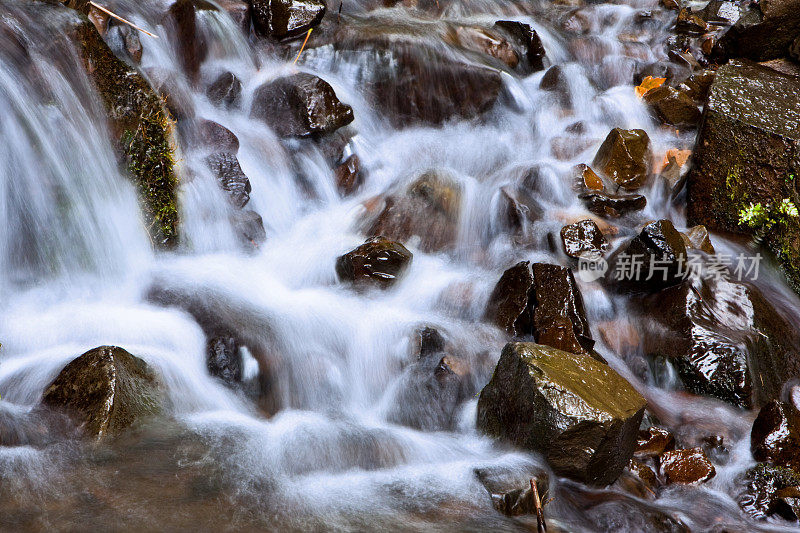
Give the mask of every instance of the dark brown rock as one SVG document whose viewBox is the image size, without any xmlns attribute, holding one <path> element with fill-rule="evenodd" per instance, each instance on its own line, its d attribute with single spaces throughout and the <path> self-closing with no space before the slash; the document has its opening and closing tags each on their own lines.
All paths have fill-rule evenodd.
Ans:
<svg viewBox="0 0 800 533">
<path fill-rule="evenodd" d="M 500 189 L 501 206 L 500 206 L 502 217 L 505 222 L 508 229 L 518 234 L 523 232 L 527 222 L 534 222 L 540 219 L 543 213 L 542 206 L 535 200 L 531 196 L 524 188 L 505 186 Z"/>
<path fill-rule="evenodd" d="M 697 105 L 688 94 L 684 92 L 665 85 L 648 91 L 644 96 L 645 101 L 662 122 L 672 125 L 682 127 L 693 127 L 697 125 L 701 118 L 701 113 Z"/>
<path fill-rule="evenodd" d="M 279 135 L 305 137 L 313 135 L 330 133 L 352 122 L 353 116 L 352 108 L 339 100 L 331 86 L 321 78 L 307 73 L 298 73 L 269 82 L 258 88 L 254 94 L 251 117 L 260 119 L 272 127 Z"/>
<path fill-rule="evenodd" d="M 336 272 L 340 280 L 352 283 L 357 287 L 374 286 L 385 289 L 394 284 L 402 275 L 408 267 L 412 259 L 412 253 L 401 244 L 382 237 L 373 237 L 354 250 L 338 258 L 336 262 Z"/>
<path fill-rule="evenodd" d="M 531 336 L 539 343 L 575 353 L 590 353 L 594 344 L 585 314 L 582 297 L 570 269 L 555 265 L 540 263 L 531 264 L 524 261 L 507 270 L 500 279 L 489 298 L 485 318 L 510 334 L 519 337 Z"/>
<path fill-rule="evenodd" d="M 707 28 L 706 22 L 701 18 L 695 14 L 693 14 L 689 8 L 684 8 L 679 11 L 676 23 L 676 31 L 683 33 L 694 34 L 702 34 L 706 32 Z"/>
<path fill-rule="evenodd" d="M 214 104 L 218 106 L 223 106 L 227 108 L 236 107 L 240 105 L 241 101 L 242 83 L 232 72 L 225 72 L 218 77 L 209 87 L 206 93 L 209 100 Z"/>
<path fill-rule="evenodd" d="M 348 196 L 357 190 L 363 182 L 363 178 L 360 166 L 360 161 L 357 155 L 352 154 L 334 170 L 335 180 L 337 188 L 342 196 Z"/>
<path fill-rule="evenodd" d="M 704 451 L 700 448 L 693 448 L 691 449 L 684 449 L 665 452 L 661 457 L 660 468 L 661 475 L 664 476 L 666 483 L 671 484 L 675 483 L 684 484 L 698 484 L 707 481 L 715 476 L 716 471 L 713 465 L 706 456 Z"/>
<path fill-rule="evenodd" d="M 461 186 L 452 176 L 440 171 L 427 171 L 409 185 L 404 192 L 391 195 L 385 199 L 385 204 L 383 209 L 367 229 L 367 234 L 374 236 L 380 235 L 399 241 L 406 241 L 413 236 L 420 237 L 420 248 L 427 252 L 441 251 L 454 247 L 458 233 L 458 224 L 461 207 Z"/>
<path fill-rule="evenodd" d="M 526 68 L 520 68 L 525 72 L 534 72 L 544 69 L 544 61 L 546 54 L 540 38 L 536 32 L 530 25 L 517 21 L 498 21 L 494 25 L 505 32 L 522 47 L 523 55 L 527 61 Z"/>
<path fill-rule="evenodd" d="M 765 461 L 791 468 L 796 471 L 800 468 L 800 412 L 790 403 L 778 401 L 772 401 L 763 406 L 753 424 L 751 435 L 751 450 L 756 461 Z"/>
<path fill-rule="evenodd" d="M 575 258 L 587 257 L 596 259 L 604 254 L 608 246 L 607 242 L 600 229 L 594 221 L 587 219 L 563 227 L 561 231 L 561 237 L 565 253 L 569 256 Z"/>
<path fill-rule="evenodd" d="M 637 446 L 634 455 L 641 458 L 653 457 L 657 457 L 668 451 L 674 450 L 675 446 L 675 439 L 671 432 L 663 428 L 655 426 L 652 426 L 646 430 L 640 430 L 638 434 Z"/>
<path fill-rule="evenodd" d="M 800 476 L 793 469 L 775 466 L 763 463 L 759 464 L 748 470 L 743 477 L 745 486 L 739 494 L 737 499 L 743 510 L 755 519 L 764 519 L 771 516 L 778 516 L 787 520 L 796 521 L 800 515 L 800 506 L 798 506 L 798 491 L 800 487 Z"/>
<path fill-rule="evenodd" d="M 446 341 L 439 331 L 432 327 L 423 327 L 414 332 L 413 342 L 418 359 L 430 355 L 439 353 L 444 350 Z"/>
<path fill-rule="evenodd" d="M 164 399 L 162 390 L 155 373 L 144 361 L 120 348 L 112 346 L 103 346 L 88 351 L 68 364 L 43 393 L 42 403 L 50 407 L 63 409 L 70 414 L 86 435 L 95 438 L 117 435 L 143 418 L 160 413 Z"/>
<path fill-rule="evenodd" d="M 780 213 L 777 209 L 785 201 L 796 207 L 799 201 L 796 176 L 800 176 L 800 112 L 797 107 L 797 95 L 800 91 L 800 78 L 783 75 L 774 70 L 747 62 L 734 61 L 718 69 L 704 113 L 704 118 L 693 157 L 694 164 L 688 176 L 687 187 L 688 221 L 693 224 L 702 224 L 712 230 L 758 235 L 767 249 L 774 253 L 795 290 L 800 290 L 800 218 Z M 774 220 L 774 224 L 756 218 L 744 223 L 743 217 L 751 206 L 760 206 Z"/>
<path fill-rule="evenodd" d="M 210 375 L 220 379 L 227 384 L 231 385 L 242 382 L 242 376 L 244 363 L 237 339 L 233 336 L 229 335 L 221 335 L 207 340 L 207 367 Z"/>
<path fill-rule="evenodd" d="M 195 2 L 191 0 L 178 0 L 169 9 L 170 24 L 172 24 L 177 47 L 178 57 L 184 70 L 191 81 L 196 82 L 199 76 L 200 65 L 207 55 L 207 46 L 203 37 L 198 30 L 196 16 Z"/>
<path fill-rule="evenodd" d="M 622 187 L 628 190 L 634 190 L 644 186 L 650 176 L 652 155 L 649 138 L 646 132 L 642 130 L 624 130 L 616 127 L 609 134 L 598 151 L 592 164 L 593 168 L 598 169 Z"/>
<path fill-rule="evenodd" d="M 524 448 L 543 453 L 556 473 L 592 485 L 606 485 L 612 483 L 629 463 L 636 443 L 636 433 L 647 403 L 624 379 L 606 365 L 586 356 L 573 354 L 531 343 L 508 343 L 504 349 L 491 380 L 481 392 L 478 402 L 477 428 L 491 436 L 502 438 Z"/>
<path fill-rule="evenodd" d="M 711 276 L 701 279 L 688 280 L 682 284 L 657 293 L 640 304 L 655 322 L 647 338 L 644 352 L 652 357 L 665 357 L 674 363 L 685 386 L 690 392 L 712 396 L 735 405 L 748 408 L 759 407 L 768 401 L 779 397 L 783 383 L 800 374 L 800 339 L 788 321 L 779 314 L 756 288 L 746 283 Z"/>
<path fill-rule="evenodd" d="M 627 245 L 623 245 L 612 259 L 611 264 L 615 273 L 619 287 L 623 289 L 651 292 L 679 284 L 686 276 L 687 249 L 682 235 L 677 231 L 669 220 L 660 220 L 646 225 L 637 237 L 633 238 Z M 635 263 L 641 266 L 639 270 L 632 268 Z M 624 276 L 619 270 L 625 266 Z"/>
<path fill-rule="evenodd" d="M 710 238 L 707 228 L 701 225 L 698 225 L 691 228 L 686 235 L 684 240 L 685 240 L 687 247 L 695 249 L 713 255 L 715 251 L 710 239 Z"/>
<path fill-rule="evenodd" d="M 713 50 L 712 58 L 720 64 L 731 58 L 745 58 L 757 61 L 764 61 L 784 56 L 792 43 L 800 33 L 800 0 L 770 0 L 766 2 L 752 3 L 746 8 L 737 22 L 720 37 Z"/>
<path fill-rule="evenodd" d="M 257 35 L 279 39 L 295 37 L 305 34 L 309 29 L 314 27 L 320 23 L 326 11 L 326 3 L 322 0 L 251 0 L 253 25 Z"/>
<path fill-rule="evenodd" d="M 635 458 L 632 458 L 628 466 L 628 470 L 631 477 L 636 481 L 638 485 L 644 488 L 644 491 L 639 491 L 636 495 L 643 498 L 652 497 L 655 495 L 655 491 L 659 485 L 658 479 L 655 473 L 651 467 Z M 624 479 L 620 477 L 620 482 Z"/>
<path fill-rule="evenodd" d="M 239 140 L 233 132 L 216 122 L 208 120 L 200 120 L 197 126 L 197 133 L 198 141 L 204 147 L 215 151 L 235 154 L 239 148 Z"/>
<path fill-rule="evenodd" d="M 249 202 L 251 189 L 250 181 L 242 170 L 237 158 L 234 153 L 214 153 L 207 157 L 205 161 L 211 171 L 216 177 L 220 187 L 228 193 L 230 200 L 235 207 L 239 209 L 243 207 Z"/>
<path fill-rule="evenodd" d="M 249 35 L 250 31 L 251 17 L 251 8 L 249 2 L 238 0 L 217 0 L 218 5 L 219 4 L 223 11 L 227 13 L 238 27 L 241 28 L 245 35 Z"/>
<path fill-rule="evenodd" d="M 741 9 L 737 3 L 729 0 L 711 0 L 699 13 L 700 17 L 706 22 L 710 24 L 728 26 L 736 23 L 741 16 Z"/>
<path fill-rule="evenodd" d="M 493 505 L 497 511 L 508 516 L 517 516 L 537 513 L 531 486 L 531 479 L 536 484 L 540 499 L 546 494 L 549 487 L 549 478 L 547 472 L 540 468 L 530 468 L 521 472 L 516 469 L 505 469 L 500 467 L 475 468 L 475 474 L 481 483 L 489 493 Z"/>
<path fill-rule="evenodd" d="M 618 195 L 607 193 L 595 192 L 579 194 L 579 197 L 589 211 L 597 215 L 605 217 L 616 218 L 644 209 L 647 202 L 645 196 L 637 194 L 630 194 Z"/>
<path fill-rule="evenodd" d="M 484 54 L 497 60 L 506 66 L 512 69 L 518 65 L 519 61 L 518 55 L 508 40 L 498 33 L 482 28 L 467 26 L 458 26 L 453 33 L 453 39 L 457 45 L 463 48 Z"/>
<path fill-rule="evenodd" d="M 800 62 L 800 36 L 798 36 L 791 45 L 789 49 L 789 56 L 796 61 Z"/>
</svg>

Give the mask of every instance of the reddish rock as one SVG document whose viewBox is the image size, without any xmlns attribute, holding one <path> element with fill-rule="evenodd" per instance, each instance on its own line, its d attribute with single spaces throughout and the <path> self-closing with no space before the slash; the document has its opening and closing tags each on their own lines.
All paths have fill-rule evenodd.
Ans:
<svg viewBox="0 0 800 533">
<path fill-rule="evenodd" d="M 348 196 L 358 189 L 363 182 L 363 178 L 360 166 L 360 161 L 357 155 L 352 154 L 335 169 L 335 180 L 337 188 L 342 196 Z"/>
<path fill-rule="evenodd" d="M 772 401 L 763 406 L 753 424 L 751 435 L 751 450 L 756 461 L 768 461 L 780 466 L 785 466 L 800 471 L 800 413 L 792 404 L 778 401 Z"/>
<path fill-rule="evenodd" d="M 697 448 L 676 450 L 665 452 L 661 457 L 660 472 L 667 484 L 698 484 L 706 481 L 714 477 L 716 473 L 714 466 L 707 458 L 704 451 L 699 447 Z"/>
<path fill-rule="evenodd" d="M 652 426 L 646 430 L 640 430 L 634 455 L 637 457 L 657 457 L 667 451 L 675 450 L 675 439 L 671 432 L 663 428 Z"/>
</svg>

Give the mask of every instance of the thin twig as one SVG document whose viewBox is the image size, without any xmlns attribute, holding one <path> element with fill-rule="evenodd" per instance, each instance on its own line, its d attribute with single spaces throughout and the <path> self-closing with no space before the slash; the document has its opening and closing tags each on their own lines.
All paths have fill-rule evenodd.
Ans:
<svg viewBox="0 0 800 533">
<path fill-rule="evenodd" d="M 530 482 L 534 504 L 536 512 L 537 520 L 537 533 L 546 533 L 547 530 L 542 507 L 539 495 L 537 486 L 535 480 L 531 477 Z"/>
<path fill-rule="evenodd" d="M 296 64 L 308 40 L 313 29 L 314 28 L 310 28 L 308 31 L 304 41 L 292 65 Z"/>
<path fill-rule="evenodd" d="M 99 5 L 92 1 L 89 1 L 88 4 L 104 12 L 114 18 L 122 22 L 127 24 L 136 29 L 152 37 L 157 39 L 159 37 L 154 34 L 149 32 L 127 20 L 119 16 L 107 9 Z"/>
</svg>

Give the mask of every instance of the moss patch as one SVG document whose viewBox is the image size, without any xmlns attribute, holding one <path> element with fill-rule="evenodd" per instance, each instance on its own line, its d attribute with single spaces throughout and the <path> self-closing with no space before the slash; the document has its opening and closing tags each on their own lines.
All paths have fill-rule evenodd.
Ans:
<svg viewBox="0 0 800 533">
<path fill-rule="evenodd" d="M 82 58 L 107 111 L 115 143 L 131 177 L 138 188 L 146 225 L 153 242 L 160 247 L 169 248 L 176 244 L 178 219 L 174 150 L 170 142 L 172 123 L 159 96 L 139 73 L 117 58 L 102 39 L 92 24 L 87 21 L 78 27 L 76 37 Z"/>
</svg>

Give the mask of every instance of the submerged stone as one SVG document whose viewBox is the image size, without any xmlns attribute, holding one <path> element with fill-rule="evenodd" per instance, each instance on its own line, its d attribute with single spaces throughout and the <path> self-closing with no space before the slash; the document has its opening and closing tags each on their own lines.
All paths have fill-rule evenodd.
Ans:
<svg viewBox="0 0 800 533">
<path fill-rule="evenodd" d="M 143 418 L 160 412 L 164 399 L 156 374 L 144 361 L 121 348 L 110 346 L 103 346 L 88 351 L 68 364 L 43 393 L 42 403 L 50 407 L 63 409 L 69 413 L 87 436 L 98 438 L 116 435 Z"/>
<path fill-rule="evenodd" d="M 635 447 L 638 429 L 647 402 L 628 382 L 608 366 L 588 356 L 578 355 L 531 343 L 508 343 L 504 349 L 491 380 L 481 392 L 478 402 L 477 424 L 479 429 L 490 436 L 506 439 L 523 448 L 542 453 L 556 473 L 592 485 L 606 485 L 612 483 L 629 463 Z"/>
<path fill-rule="evenodd" d="M 227 192 L 231 202 L 236 208 L 241 209 L 249 202 L 251 189 L 251 185 L 249 179 L 242 170 L 236 155 L 229 153 L 216 153 L 207 157 L 205 161 L 211 171 L 216 177 L 220 187 Z"/>
<path fill-rule="evenodd" d="M 206 92 L 208 99 L 215 105 L 229 108 L 238 107 L 241 102 L 242 83 L 232 72 L 225 72 L 218 77 L 209 87 Z"/>
</svg>

